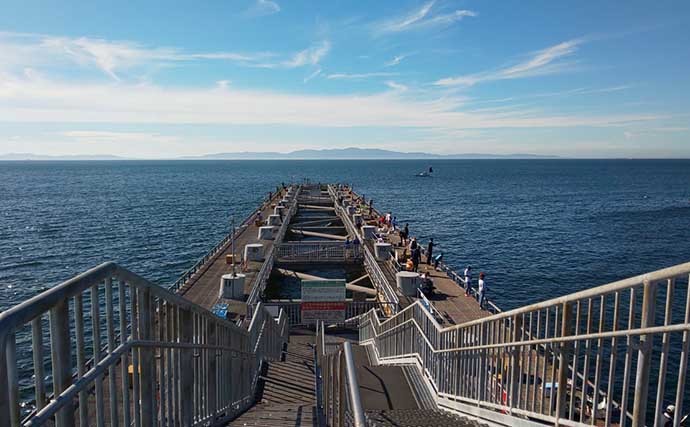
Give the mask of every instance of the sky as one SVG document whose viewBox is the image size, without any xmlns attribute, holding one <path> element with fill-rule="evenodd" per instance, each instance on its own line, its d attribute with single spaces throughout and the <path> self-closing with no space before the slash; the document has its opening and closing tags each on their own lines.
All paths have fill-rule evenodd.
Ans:
<svg viewBox="0 0 690 427">
<path fill-rule="evenodd" d="M 246 151 L 290 151 L 302 149 L 359 147 L 435 153 L 543 154 L 570 157 L 690 158 L 690 1 L 479 1 L 445 0 L 347 1 L 249 0 L 194 2 L 136 2 L 26 0 L 0 3 L 0 153 L 30 153 L 46 155 L 115 155 L 147 159 Z"/>
</svg>

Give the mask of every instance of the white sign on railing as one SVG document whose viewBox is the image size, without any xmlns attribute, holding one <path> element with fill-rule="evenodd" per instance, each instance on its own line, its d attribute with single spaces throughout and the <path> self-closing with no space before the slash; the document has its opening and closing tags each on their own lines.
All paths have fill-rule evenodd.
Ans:
<svg viewBox="0 0 690 427">
<path fill-rule="evenodd" d="M 303 324 L 314 324 L 322 320 L 325 324 L 343 323 L 345 319 L 345 290 L 346 280 L 303 280 L 301 291 L 301 315 Z"/>
</svg>

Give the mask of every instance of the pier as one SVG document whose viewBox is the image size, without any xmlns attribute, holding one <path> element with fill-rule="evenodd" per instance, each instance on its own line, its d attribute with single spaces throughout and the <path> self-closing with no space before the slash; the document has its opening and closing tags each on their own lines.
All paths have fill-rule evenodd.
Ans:
<svg viewBox="0 0 690 427">
<path fill-rule="evenodd" d="M 410 249 L 402 246 L 399 231 L 380 221 L 382 214 L 347 185 L 302 183 L 279 188 L 170 287 L 161 287 L 114 263 L 105 263 L 0 314 L 0 425 L 147 425 L 406 426 L 663 425 L 667 405 L 676 406 L 670 422 L 677 426 L 689 403 L 686 390 L 690 337 L 690 263 L 683 264 L 523 307 L 505 311 L 489 300 L 480 308 L 475 285 L 466 297 L 464 277 L 444 262 L 428 264 L 424 253 L 417 272 L 406 271 L 405 258 Z M 32 354 L 32 366 L 18 365 L 17 354 Z M 434 291 L 424 289 L 420 274 L 429 275 Z"/>
</svg>

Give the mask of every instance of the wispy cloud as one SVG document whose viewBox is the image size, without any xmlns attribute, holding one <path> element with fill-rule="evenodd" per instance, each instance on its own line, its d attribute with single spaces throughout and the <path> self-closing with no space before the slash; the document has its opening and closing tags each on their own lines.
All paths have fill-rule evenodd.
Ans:
<svg viewBox="0 0 690 427">
<path fill-rule="evenodd" d="M 197 61 L 227 61 L 241 66 L 263 68 L 293 68 L 316 65 L 330 51 L 330 42 L 322 41 L 293 54 L 281 54 L 269 52 L 190 52 L 172 47 L 148 47 L 132 41 L 114 41 L 96 38 L 81 37 L 77 38 L 32 34 L 0 33 L 0 49 L 3 53 L 3 60 L 0 67 L 5 69 L 12 68 L 22 69 L 35 66 L 56 66 L 75 63 L 83 67 L 91 67 L 99 70 L 116 81 L 120 81 L 123 73 L 136 69 Z"/>
<path fill-rule="evenodd" d="M 403 54 L 395 56 L 392 59 L 384 64 L 385 67 L 390 67 L 395 66 L 399 64 L 410 55 L 408 54 Z"/>
<path fill-rule="evenodd" d="M 408 90 L 408 86 L 392 81 L 386 81 L 385 84 L 390 88 L 395 91 L 402 92 L 404 92 Z"/>
<path fill-rule="evenodd" d="M 361 80 L 370 78 L 389 77 L 398 75 L 398 73 L 386 72 L 371 72 L 367 73 L 337 73 L 329 74 L 325 77 L 328 79 L 335 80 Z"/>
<path fill-rule="evenodd" d="M 459 9 L 451 11 L 442 11 L 435 7 L 435 1 L 431 1 L 423 4 L 419 9 L 413 10 L 391 19 L 376 23 L 374 27 L 374 33 L 379 34 L 394 33 L 418 29 L 441 26 L 446 26 L 461 20 L 466 17 L 473 17 L 478 16 L 476 12 L 469 10 Z"/>
<path fill-rule="evenodd" d="M 248 9 L 247 9 L 246 13 L 251 16 L 264 16 L 273 14 L 277 13 L 281 11 L 281 7 L 277 2 L 269 0 L 256 0 L 254 4 Z"/>
<path fill-rule="evenodd" d="M 330 50 L 331 46 L 330 42 L 326 41 L 322 41 L 322 42 L 301 51 L 295 54 L 288 60 L 281 63 L 285 68 L 293 68 L 308 65 L 317 65 L 323 57 L 327 55 Z"/>
<path fill-rule="evenodd" d="M 318 69 L 308 75 L 308 76 L 304 78 L 303 82 L 306 83 L 318 76 L 322 73 L 322 69 L 320 68 L 318 68 Z"/>
<path fill-rule="evenodd" d="M 573 62 L 562 61 L 563 59 L 574 54 L 582 43 L 582 39 L 573 39 L 532 53 L 528 59 L 514 65 L 485 72 L 444 78 L 436 81 L 434 84 L 440 86 L 470 86 L 489 81 L 523 78 L 547 75 L 567 71 L 572 68 Z"/>
<path fill-rule="evenodd" d="M 59 135 L 81 142 L 96 143 L 121 143 L 144 142 L 176 142 L 181 139 L 175 136 L 163 135 L 157 133 L 137 132 L 122 132 L 106 131 L 84 130 L 71 130 L 73 131 L 60 132 Z"/>
<path fill-rule="evenodd" d="M 166 87 L 149 84 L 62 82 L 24 77 L 0 79 L 0 117 L 6 121 L 16 123 L 115 123 L 264 125 L 268 124 L 321 127 L 355 127 L 370 126 L 461 130 L 470 129 L 600 126 L 622 126 L 667 118 L 658 114 L 551 114 L 538 111 L 517 111 L 500 114 L 467 111 L 461 99 L 449 96 L 425 100 L 400 95 L 395 91 L 370 94 L 336 95 L 310 95 L 236 89 L 232 87 L 184 88 Z"/>
</svg>

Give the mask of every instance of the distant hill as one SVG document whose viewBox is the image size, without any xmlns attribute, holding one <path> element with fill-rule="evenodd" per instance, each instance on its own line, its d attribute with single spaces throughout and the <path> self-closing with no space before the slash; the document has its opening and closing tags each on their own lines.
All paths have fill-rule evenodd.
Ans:
<svg viewBox="0 0 690 427">
<path fill-rule="evenodd" d="M 77 160 L 81 161 L 88 160 L 124 160 L 127 158 L 111 155 L 62 155 L 58 156 L 44 155 L 40 155 L 29 153 L 11 153 L 7 154 L 0 154 L 0 160 L 25 161 L 29 160 L 32 161 L 38 161 Z"/>
<path fill-rule="evenodd" d="M 382 149 L 360 148 L 344 148 L 342 149 L 311 149 L 299 150 L 285 153 L 275 152 L 244 152 L 218 153 L 195 156 L 188 156 L 164 159 L 168 160 L 324 160 L 328 159 L 339 160 L 346 160 L 353 159 L 362 160 L 369 159 L 373 160 L 410 159 L 540 159 L 557 158 L 557 156 L 547 156 L 532 154 L 511 154 L 505 155 L 474 153 L 444 155 L 420 152 L 402 152 Z M 138 160 L 130 158 L 108 155 L 70 155 L 58 156 L 40 155 L 29 153 L 11 153 L 0 156 L 0 160 L 12 160 L 16 161 L 27 160 L 34 161 L 83 160 Z"/>
<path fill-rule="evenodd" d="M 202 159 L 206 160 L 217 159 L 303 159 L 307 160 L 314 159 L 425 159 L 504 159 L 558 158 L 555 156 L 547 156 L 531 154 L 512 154 L 504 155 L 473 153 L 444 155 L 420 152 L 402 152 L 382 149 L 352 148 L 338 149 L 311 149 L 299 150 L 286 153 L 272 152 L 249 152 L 219 153 L 196 156 L 183 157 L 183 159 Z"/>
</svg>

